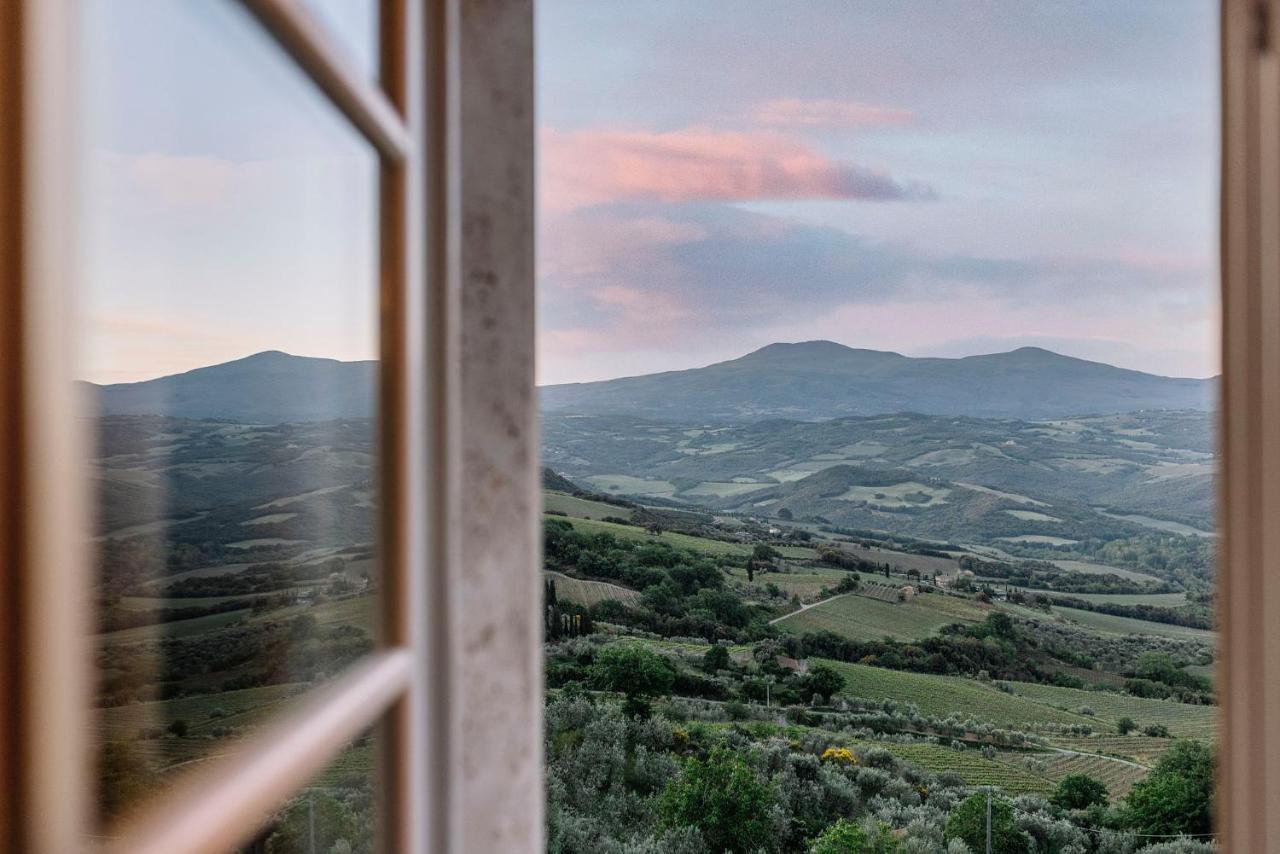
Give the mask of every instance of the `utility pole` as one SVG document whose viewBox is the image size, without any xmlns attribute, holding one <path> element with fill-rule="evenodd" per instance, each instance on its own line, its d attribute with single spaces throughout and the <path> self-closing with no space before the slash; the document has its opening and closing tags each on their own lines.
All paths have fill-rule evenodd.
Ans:
<svg viewBox="0 0 1280 854">
<path fill-rule="evenodd" d="M 988 789 L 986 803 L 986 854 L 992 854 L 992 802 L 990 789 Z"/>
</svg>

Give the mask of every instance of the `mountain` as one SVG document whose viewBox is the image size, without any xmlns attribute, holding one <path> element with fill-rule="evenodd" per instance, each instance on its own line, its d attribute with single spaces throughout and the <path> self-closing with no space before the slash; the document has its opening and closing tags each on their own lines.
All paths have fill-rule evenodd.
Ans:
<svg viewBox="0 0 1280 854">
<path fill-rule="evenodd" d="M 904 413 L 813 421 L 767 420 L 727 423 L 657 421 L 622 415 L 543 415 L 541 434 L 543 463 L 587 489 L 654 503 L 676 503 L 776 518 L 821 518 L 846 527 L 893 531 L 927 537 L 1027 537 L 1078 540 L 1124 531 L 1154 530 L 1186 534 L 1208 533 L 1214 529 L 1215 446 L 1212 414 L 1194 411 L 1152 411 L 1036 421 Z"/>
<path fill-rule="evenodd" d="M 1169 378 L 1066 356 L 1031 346 L 1004 353 L 956 358 L 911 358 L 896 353 L 852 348 L 829 341 L 772 344 L 744 356 L 707 367 L 596 382 L 548 386 L 540 389 L 542 411 L 587 414 L 625 414 L 672 420 L 746 420 L 775 417 L 808 420 L 902 412 L 994 418 L 1035 419 L 1156 409 L 1212 409 L 1216 390 L 1216 380 Z"/>
<path fill-rule="evenodd" d="M 374 413 L 377 367 L 374 361 L 342 362 L 338 360 L 295 356 L 277 351 L 267 351 L 234 361 L 142 382 L 94 386 L 101 415 L 158 415 L 194 419 L 216 419 L 250 423 L 276 423 L 371 417 Z"/>
</svg>

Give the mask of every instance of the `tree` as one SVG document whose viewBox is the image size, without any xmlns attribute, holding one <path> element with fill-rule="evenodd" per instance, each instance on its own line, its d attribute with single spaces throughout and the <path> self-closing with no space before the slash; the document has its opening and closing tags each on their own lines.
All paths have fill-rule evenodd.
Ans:
<svg viewBox="0 0 1280 854">
<path fill-rule="evenodd" d="M 987 802 L 991 798 L 991 851 L 995 854 L 1028 854 L 1031 850 L 1031 840 L 1016 824 L 1014 810 L 1009 801 L 987 792 L 977 792 L 956 806 L 949 815 L 945 827 L 946 840 L 960 839 L 974 851 L 985 851 L 987 832 Z"/>
<path fill-rule="evenodd" d="M 778 509 L 776 516 L 780 519 L 787 520 L 794 520 L 794 513 L 789 509 L 784 507 Z"/>
<path fill-rule="evenodd" d="M 722 747 L 714 749 L 706 759 L 691 759 L 687 761 L 680 776 L 668 784 L 659 798 L 657 809 L 660 823 L 664 828 L 696 827 L 708 849 L 717 852 L 736 852 L 740 854 L 778 850 L 769 816 L 775 800 L 774 792 L 760 780 L 752 769 L 732 751 Z"/>
<path fill-rule="evenodd" d="M 730 666 L 730 656 L 727 648 L 719 645 L 714 645 L 708 649 L 704 655 L 702 664 L 703 670 L 709 673 L 713 673 L 719 670 L 728 669 Z"/>
<path fill-rule="evenodd" d="M 873 836 L 869 838 L 865 829 L 852 821 L 845 819 L 841 819 L 828 827 L 810 843 L 808 854 L 892 854 L 899 850 L 897 841 L 890 826 L 882 822 L 875 823 Z"/>
<path fill-rule="evenodd" d="M 765 543 L 759 543 L 754 546 L 751 558 L 757 561 L 766 563 L 770 563 L 782 556 L 778 550 L 771 546 Z"/>
<path fill-rule="evenodd" d="M 1138 725 L 1133 718 L 1125 716 L 1121 718 L 1117 723 L 1117 732 L 1121 735 L 1126 735 L 1138 728 Z"/>
<path fill-rule="evenodd" d="M 665 658 L 640 645 L 614 645 L 607 647 L 597 655 L 594 666 L 594 681 L 598 688 L 624 693 L 626 697 L 624 711 L 629 715 L 648 716 L 650 698 L 668 693 L 674 684 L 675 674 Z"/>
<path fill-rule="evenodd" d="M 746 572 L 749 584 L 754 582 L 756 562 L 752 559 L 749 559 L 746 564 Z"/>
<path fill-rule="evenodd" d="M 1150 774 L 1133 787 L 1126 799 L 1127 825 L 1136 832 L 1151 834 L 1202 834 L 1210 831 L 1214 762 L 1211 748 L 1202 742 L 1190 740 L 1177 740 L 1162 756 Z"/>
<path fill-rule="evenodd" d="M 832 695 L 836 694 L 844 687 L 846 680 L 842 675 L 828 665 L 814 665 L 810 672 L 808 681 L 810 690 L 822 696 L 823 699 L 829 701 Z"/>
<path fill-rule="evenodd" d="M 1095 804 L 1107 804 L 1109 797 L 1107 787 L 1103 782 L 1084 774 L 1070 774 L 1059 781 L 1050 799 L 1053 804 L 1064 809 L 1083 810 Z"/>
</svg>

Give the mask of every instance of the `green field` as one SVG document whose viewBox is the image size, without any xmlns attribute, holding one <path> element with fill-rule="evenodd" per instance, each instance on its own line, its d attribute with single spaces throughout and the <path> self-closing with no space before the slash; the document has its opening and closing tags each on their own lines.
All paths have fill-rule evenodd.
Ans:
<svg viewBox="0 0 1280 854">
<path fill-rule="evenodd" d="M 1092 593 L 1078 593 L 1062 594 L 1075 598 L 1096 603 L 1106 603 L 1127 605 L 1138 604 L 1173 608 L 1185 605 L 1187 601 L 1185 592 L 1174 592 L 1170 593 L 1124 594 Z M 1030 592 L 1046 592 L 1044 591 L 1026 591 Z"/>
<path fill-rule="evenodd" d="M 1088 725 L 1098 726 L 1096 720 L 1031 699 L 1006 693 L 989 684 L 964 678 L 894 671 L 876 667 L 823 660 L 846 678 L 846 684 L 841 694 L 851 697 L 877 701 L 888 700 L 915 705 L 923 714 L 943 718 L 953 715 L 971 717 L 1003 728 L 1034 729 L 1045 724 Z"/>
<path fill-rule="evenodd" d="M 919 594 L 908 602 L 888 602 L 856 594 L 852 594 L 833 599 L 781 620 L 777 625 L 785 630 L 796 633 L 829 631 L 854 640 L 878 640 L 887 636 L 900 640 L 918 640 L 933 634 L 943 626 L 957 622 L 979 622 L 985 619 L 990 610 L 973 601 L 937 593 Z"/>
<path fill-rule="evenodd" d="M 139 703 L 101 709 L 98 713 L 100 730 L 106 740 L 130 740 L 138 738 L 141 731 L 154 726 L 163 726 L 174 720 L 187 721 L 190 736 L 199 736 L 216 726 L 240 726 L 254 722 L 268 712 L 305 690 L 306 686 L 298 684 L 280 684 L 169 700 Z"/>
<path fill-rule="evenodd" d="M 634 513 L 632 509 L 555 492 L 544 492 L 542 495 L 544 511 L 556 511 L 574 517 L 590 519 L 601 519 L 608 517 L 630 519 Z"/>
<path fill-rule="evenodd" d="M 1040 775 L 1055 783 L 1068 775 L 1084 774 L 1104 783 L 1113 801 L 1125 796 L 1133 785 L 1147 775 L 1148 769 L 1123 761 L 1105 757 L 1074 754 L 1070 753 L 1032 754 L 1013 752 L 1000 753 L 1000 760 L 1009 764 L 1027 769 L 1032 775 Z"/>
<path fill-rule="evenodd" d="M 1216 639 L 1214 633 L 1208 630 L 1163 623 L 1069 608 L 1055 607 L 1053 611 L 1071 621 L 1101 633 L 1126 635 L 1141 634 L 1163 637 L 1200 640 L 1211 643 Z"/>
<path fill-rule="evenodd" d="M 160 637 L 176 638 L 193 636 L 221 628 L 249 616 L 251 612 L 248 608 L 238 610 L 213 614 L 159 624 L 135 627 L 98 635 L 101 640 L 124 643 L 143 641 Z"/>
<path fill-rule="evenodd" d="M 741 543 L 708 539 L 674 532 L 664 532 L 656 536 L 639 527 L 588 519 L 570 518 L 565 520 L 577 530 L 586 533 L 609 533 L 620 538 L 642 540 L 658 539 L 675 547 L 684 548 L 710 555 L 725 556 L 749 556 L 754 546 Z M 813 548 L 786 546 L 778 549 L 785 557 L 807 559 L 815 557 Z"/>
<path fill-rule="evenodd" d="M 641 597 L 638 591 L 604 582 L 573 578 L 561 573 L 547 571 L 545 576 L 555 580 L 557 598 L 566 600 L 580 604 L 590 606 L 605 600 L 612 599 L 628 604 L 636 604 Z"/>
<path fill-rule="evenodd" d="M 957 749 L 929 743 L 912 743 L 904 744 L 888 742 L 856 741 L 849 744 L 883 748 L 893 755 L 934 773 L 953 773 L 961 777 L 966 784 L 974 786 L 997 786 L 1013 794 L 1030 793 L 1046 794 L 1053 789 L 1054 783 L 1049 779 L 1028 769 L 1020 762 L 985 758 L 977 749 Z"/>
<path fill-rule="evenodd" d="M 1017 695 L 1062 709 L 1075 710 L 1085 706 L 1095 711 L 1095 728 L 1105 728 L 1114 731 L 1114 725 L 1123 717 L 1130 717 L 1140 725 L 1164 724 L 1173 736 L 1206 739 L 1213 737 L 1217 707 L 1185 704 L 1166 700 L 1148 699 L 1110 692 L 1085 690 L 1038 684 L 1016 682 L 1010 684 Z"/>
<path fill-rule="evenodd" d="M 1113 735 L 1073 736 L 1053 736 L 1050 740 L 1053 745 L 1076 751 L 1105 754 L 1125 758 L 1143 765 L 1152 766 L 1173 742 L 1173 740 L 1132 734 L 1125 736 Z"/>
<path fill-rule="evenodd" d="M 741 584 L 745 593 L 750 596 L 763 596 L 765 585 L 773 583 L 788 597 L 794 594 L 807 601 L 814 598 L 825 588 L 835 588 L 841 580 L 850 574 L 847 570 L 822 567 L 805 567 L 789 572 L 757 572 L 753 583 L 748 582 L 745 568 L 735 567 L 725 567 L 725 574 L 732 580 Z"/>
</svg>

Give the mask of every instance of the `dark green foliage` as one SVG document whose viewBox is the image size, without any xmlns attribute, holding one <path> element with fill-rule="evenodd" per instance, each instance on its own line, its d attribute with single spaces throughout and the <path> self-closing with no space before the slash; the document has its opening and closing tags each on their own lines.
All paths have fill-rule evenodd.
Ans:
<svg viewBox="0 0 1280 854">
<path fill-rule="evenodd" d="M 1084 774 L 1072 774 L 1060 779 L 1051 797 L 1051 803 L 1064 809 L 1083 810 L 1095 804 L 1107 804 L 1109 797 L 1107 787 L 1103 782 Z"/>
<path fill-rule="evenodd" d="M 818 664 L 811 668 L 808 677 L 808 687 L 810 691 L 819 695 L 825 700 L 829 701 L 831 697 L 840 691 L 845 685 L 845 678 L 832 668 L 824 665 Z"/>
<path fill-rule="evenodd" d="M 724 646 L 714 645 L 706 651 L 703 658 L 702 665 L 703 669 L 710 674 L 720 670 L 728 669 L 731 665 L 731 661 L 728 649 Z"/>
<path fill-rule="evenodd" d="M 1030 854 L 1032 844 L 1030 838 L 1018 828 L 1013 808 L 1009 801 L 997 795 L 979 792 L 968 797 L 951 811 L 946 822 L 945 833 L 947 839 L 961 839 L 974 851 L 985 851 L 987 832 L 987 802 L 991 798 L 991 851 L 995 854 Z"/>
<path fill-rule="evenodd" d="M 1121 735 L 1127 735 L 1137 729 L 1138 725 L 1131 717 L 1126 716 L 1119 719 L 1116 726 L 1117 732 Z"/>
<path fill-rule="evenodd" d="M 648 716 L 650 698 L 669 693 L 675 681 L 675 672 L 665 658 L 639 645 L 622 645 L 616 644 L 605 648 L 596 657 L 593 673 L 593 681 L 597 688 L 623 693 L 626 697 L 628 713 Z"/>
<path fill-rule="evenodd" d="M 776 795 L 737 754 L 725 748 L 716 748 L 704 759 L 691 759 L 686 762 L 679 777 L 668 785 L 659 799 L 657 809 L 660 825 L 670 828 L 696 826 L 710 851 L 743 854 L 778 850 L 768 816 Z"/>
<path fill-rule="evenodd" d="M 1214 760 L 1211 748 L 1198 741 L 1178 740 L 1164 753 L 1151 773 L 1133 787 L 1125 801 L 1127 823 L 1135 832 L 1153 834 L 1201 834 L 1209 832 L 1211 825 L 1211 804 L 1213 788 Z"/>
</svg>

